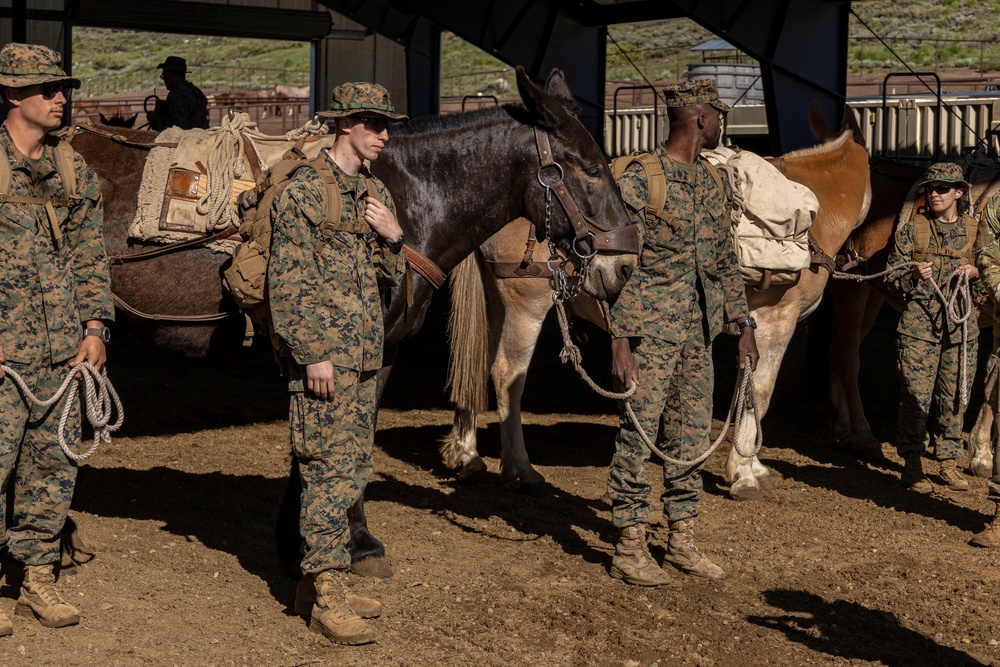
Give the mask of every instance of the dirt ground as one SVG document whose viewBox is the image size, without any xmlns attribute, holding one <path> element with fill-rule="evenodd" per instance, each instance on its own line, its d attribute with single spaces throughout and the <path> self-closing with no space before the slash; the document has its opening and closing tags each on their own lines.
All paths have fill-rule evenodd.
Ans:
<svg viewBox="0 0 1000 667">
<path fill-rule="evenodd" d="M 385 541 L 395 576 L 387 579 L 351 578 L 354 590 L 381 599 L 385 615 L 374 621 L 378 642 L 364 647 L 338 647 L 309 632 L 303 620 L 290 613 L 295 583 L 283 574 L 274 552 L 272 533 L 288 462 L 284 388 L 268 361 L 236 368 L 190 366 L 159 358 L 122 339 L 112 344 L 113 377 L 127 406 L 124 431 L 82 468 L 73 514 L 95 559 L 59 585 L 84 614 L 81 626 L 53 631 L 16 616 L 14 636 L 0 640 L 0 665 L 479 665 L 663 667 L 667 665 L 1000 665 L 1000 629 L 991 621 L 989 597 L 1000 585 L 999 554 L 965 544 L 986 520 L 985 482 L 975 479 L 968 494 L 919 496 L 896 487 L 900 461 L 886 443 L 894 464 L 885 470 L 858 464 L 827 437 L 820 380 L 809 379 L 804 329 L 789 350 L 773 410 L 764 422 L 766 446 L 760 457 L 778 476 L 778 487 L 761 503 L 736 503 L 727 497 L 721 452 L 708 462 L 697 534 L 701 546 L 730 573 L 721 583 L 676 575 L 670 588 L 629 587 L 607 576 L 614 537 L 604 485 L 616 424 L 612 405 L 596 397 L 556 357 L 559 338 L 549 322 L 524 400 L 528 452 L 551 486 L 548 497 L 525 497 L 503 489 L 498 476 L 499 437 L 494 415 L 479 434 L 490 472 L 475 485 L 457 486 L 441 469 L 436 443 L 452 422 L 442 388 L 446 360 L 440 316 L 406 347 L 386 397 L 377 436 L 376 471 L 369 488 L 367 509 L 372 530 Z M 865 348 L 865 394 L 876 436 L 888 441 L 894 427 L 896 391 L 891 356 L 892 316 L 886 316 Z M 718 346 L 717 417 L 722 417 L 733 386 L 732 346 L 723 340 Z M 582 351 L 599 380 L 607 380 L 606 340 L 595 334 Z M 0 593 L 0 609 L 12 613 L 20 574 L 8 566 Z M 659 486 L 656 465 L 649 464 L 650 478 Z"/>
</svg>

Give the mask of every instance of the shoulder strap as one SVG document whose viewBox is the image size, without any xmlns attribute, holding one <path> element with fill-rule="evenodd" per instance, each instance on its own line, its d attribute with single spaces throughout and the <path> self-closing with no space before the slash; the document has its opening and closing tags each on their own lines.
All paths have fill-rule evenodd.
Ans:
<svg viewBox="0 0 1000 667">
<path fill-rule="evenodd" d="M 4 200 L 9 193 L 10 189 L 11 174 L 10 163 L 8 157 L 4 151 L 0 148 L 0 200 Z"/>
<path fill-rule="evenodd" d="M 916 214 L 912 220 L 914 238 L 913 253 L 913 257 L 914 261 L 925 261 L 924 258 L 929 250 L 931 233 L 930 223 L 927 217 L 921 214 Z"/>
<path fill-rule="evenodd" d="M 77 204 L 76 181 L 73 159 L 74 151 L 69 143 L 60 139 L 56 148 L 55 158 L 57 172 L 62 182 L 67 196 L 59 198 L 53 198 L 18 196 L 10 196 L 11 178 L 11 172 L 9 159 L 5 152 L 0 148 L 0 202 L 37 204 L 46 206 L 50 220 L 55 220 L 54 211 L 48 211 L 51 207 L 58 206 L 68 207 Z"/>
<path fill-rule="evenodd" d="M 925 258 L 932 256 L 940 256 L 958 259 L 967 259 L 971 262 L 978 232 L 978 224 L 970 224 L 970 221 L 976 223 L 976 219 L 964 213 L 959 219 L 965 226 L 967 243 L 961 248 L 956 250 L 939 248 L 930 249 L 930 239 L 932 232 L 931 223 L 925 215 L 917 215 L 913 217 L 914 235 L 914 241 L 913 260 L 918 261 L 929 261 Z"/>
<path fill-rule="evenodd" d="M 316 170 L 324 182 L 325 188 L 326 218 L 322 226 L 323 233 L 331 233 L 335 231 L 342 231 L 357 234 L 368 234 L 371 230 L 369 225 L 362 220 L 351 224 L 341 223 L 342 205 L 340 187 L 335 175 L 324 158 L 320 156 L 304 162 Z"/>
<path fill-rule="evenodd" d="M 717 169 L 709 160 L 700 157 L 699 160 L 706 168 L 713 179 L 722 197 L 726 197 L 721 177 Z"/>
<path fill-rule="evenodd" d="M 647 179 L 647 196 L 646 215 L 648 221 L 657 218 L 667 220 L 673 220 L 665 211 L 666 189 L 665 177 L 659 157 L 652 153 L 634 153 L 614 159 L 611 165 L 612 176 L 616 179 L 633 163 L 639 163 L 645 171 Z"/>
<path fill-rule="evenodd" d="M 75 168 L 74 163 L 74 150 L 68 141 L 60 139 L 57 144 L 55 151 L 55 159 L 57 172 L 62 182 L 65 193 L 68 198 L 73 198 L 77 197 L 77 185 Z"/>
</svg>

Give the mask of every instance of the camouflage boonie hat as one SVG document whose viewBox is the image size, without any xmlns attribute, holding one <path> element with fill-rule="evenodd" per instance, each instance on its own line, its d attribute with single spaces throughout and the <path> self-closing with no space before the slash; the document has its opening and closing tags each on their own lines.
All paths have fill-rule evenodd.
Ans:
<svg viewBox="0 0 1000 667">
<path fill-rule="evenodd" d="M 930 183 L 942 183 L 954 185 L 960 185 L 968 192 L 970 185 L 964 178 L 963 170 L 958 164 L 946 162 L 932 164 L 925 173 L 918 187 L 922 187 Z"/>
<path fill-rule="evenodd" d="M 318 112 L 319 117 L 332 118 L 344 117 L 356 114 L 367 113 L 401 121 L 409 120 L 406 115 L 396 112 L 390 100 L 387 90 L 381 85 L 364 82 L 348 82 L 340 85 L 333 89 L 331 106 L 329 111 L 322 111 Z"/>
<path fill-rule="evenodd" d="M 187 74 L 186 60 L 180 56 L 171 55 L 166 58 L 165 61 L 157 65 L 156 68 L 166 71 L 176 72 L 182 74 Z"/>
<path fill-rule="evenodd" d="M 715 80 L 707 79 L 699 79 L 668 86 L 663 90 L 667 107 L 682 107 L 709 104 L 716 109 L 724 113 L 730 111 L 730 106 L 720 100 Z"/>
<path fill-rule="evenodd" d="M 10 43 L 0 49 L 0 85 L 14 88 L 18 88 L 52 82 L 64 82 L 77 89 L 81 86 L 80 80 L 69 76 L 61 69 L 61 55 L 56 51 L 42 45 Z"/>
</svg>

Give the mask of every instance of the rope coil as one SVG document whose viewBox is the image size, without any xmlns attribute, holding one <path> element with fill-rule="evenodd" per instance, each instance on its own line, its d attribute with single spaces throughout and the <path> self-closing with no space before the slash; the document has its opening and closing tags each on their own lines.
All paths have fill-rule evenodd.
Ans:
<svg viewBox="0 0 1000 667">
<path fill-rule="evenodd" d="M 82 462 L 95 453 L 100 443 L 110 443 L 112 433 L 121 427 L 125 413 L 118 395 L 107 376 L 106 369 L 97 370 L 90 362 L 82 362 L 69 370 L 59 389 L 48 399 L 42 400 L 33 393 L 19 374 L 7 365 L 0 365 L 0 369 L 17 385 L 29 406 L 33 404 L 46 408 L 56 404 L 65 393 L 66 401 L 58 424 L 58 439 L 60 447 L 68 458 L 78 463 Z M 94 431 L 93 445 L 83 454 L 74 453 L 65 440 L 65 428 L 71 413 L 74 400 L 79 390 L 80 383 L 73 381 L 78 372 L 81 376 L 85 394 L 81 399 L 85 407 L 85 414 Z M 108 423 L 116 412 L 118 417 L 113 424 Z"/>
<path fill-rule="evenodd" d="M 734 424 L 733 446 L 738 455 L 746 459 L 751 459 L 757 456 L 762 446 L 762 435 L 759 412 L 757 408 L 756 393 L 749 357 L 738 375 L 737 384 L 723 428 L 714 443 L 703 453 L 695 459 L 688 461 L 677 459 L 668 455 L 657 447 L 645 432 L 633 410 L 629 399 L 636 391 L 638 385 L 633 385 L 623 392 L 614 392 L 606 390 L 597 385 L 581 365 L 582 357 L 580 350 L 571 340 L 568 321 L 563 302 L 558 293 L 553 293 L 553 300 L 555 304 L 564 346 L 559 355 L 563 363 L 570 362 L 584 381 L 597 393 L 604 397 L 623 401 L 628 415 L 644 443 L 649 449 L 663 460 L 672 464 L 684 467 L 694 467 L 706 460 L 720 445 L 728 434 L 730 423 Z M 747 409 L 752 410 L 755 418 L 756 433 L 755 446 L 749 451 L 745 451 L 739 443 L 739 429 Z"/>
</svg>

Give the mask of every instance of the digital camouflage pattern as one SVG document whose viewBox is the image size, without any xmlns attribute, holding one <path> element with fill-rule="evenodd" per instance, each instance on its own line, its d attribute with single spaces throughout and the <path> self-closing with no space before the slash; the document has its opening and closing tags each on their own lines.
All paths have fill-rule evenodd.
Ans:
<svg viewBox="0 0 1000 667">
<path fill-rule="evenodd" d="M 304 167 L 297 170 L 273 204 L 274 231 L 268 269 L 270 304 L 276 332 L 287 346 L 283 352 L 301 366 L 328 360 L 337 366 L 358 371 L 377 370 L 381 366 L 383 350 L 383 327 L 379 289 L 399 284 L 405 269 L 405 257 L 383 249 L 372 233 L 366 236 L 340 231 L 324 232 L 321 228 L 325 218 L 325 184 L 316 169 Z M 323 152 L 340 188 L 342 205 L 341 222 L 345 225 L 364 224 L 365 199 L 368 194 L 365 176 L 374 183 L 376 198 L 384 202 L 395 216 L 396 208 L 386 187 L 366 171 L 355 180 L 349 177 Z M 301 386 L 296 383 L 290 389 L 300 392 Z"/>
<path fill-rule="evenodd" d="M 390 100 L 387 90 L 382 85 L 365 82 L 349 82 L 340 85 L 333 89 L 331 106 L 329 111 L 321 111 L 317 114 L 322 117 L 343 117 L 365 112 L 401 121 L 409 120 L 407 116 L 396 111 Z"/>
<path fill-rule="evenodd" d="M 268 269 L 269 300 L 276 332 L 285 344 L 280 352 L 288 361 L 290 400 L 289 421 L 293 448 L 299 460 L 303 485 L 300 530 L 308 550 L 301 568 L 307 574 L 350 567 L 346 510 L 356 501 L 371 474 L 373 452 L 376 372 L 382 363 L 384 333 L 379 290 L 399 283 L 406 269 L 405 256 L 384 250 L 373 233 L 362 235 L 341 231 L 324 231 L 326 185 L 315 168 L 305 166 L 295 172 L 273 204 L 274 231 Z M 356 178 L 349 177 L 323 152 L 340 188 L 342 205 L 341 223 L 345 226 L 363 225 L 369 178 L 378 197 L 395 214 L 395 207 L 387 188 L 365 170 Z M 334 365 L 335 389 L 333 402 L 322 401 L 304 389 L 305 365 L 329 360 Z"/>
<path fill-rule="evenodd" d="M 302 485 L 300 531 L 306 546 L 306 554 L 301 566 L 304 576 L 332 569 L 347 570 L 351 564 L 348 543 L 351 536 L 346 512 L 357 500 L 367 484 L 373 469 L 374 414 L 377 375 L 374 371 L 361 373 L 335 366 L 335 394 L 333 401 L 324 401 L 307 392 L 293 392 L 290 398 L 289 424 L 293 451 L 298 459 Z"/>
<path fill-rule="evenodd" d="M 731 233 L 726 204 L 729 191 L 719 192 L 716 183 L 703 164 L 683 165 L 672 160 L 661 145 L 654 153 L 661 161 L 666 182 L 666 218 L 645 219 L 649 183 L 641 165 L 633 162 L 617 180 L 632 221 L 640 226 L 643 240 L 638 265 L 611 310 L 611 336 L 643 339 L 635 352 L 641 382 L 630 402 L 644 430 L 669 456 L 688 461 L 709 447 L 713 381 L 711 344 L 724 325 L 749 312 Z M 618 527 L 647 522 L 650 489 L 643 469 L 650 453 L 622 410 L 615 456 L 609 472 L 608 490 L 613 503 L 613 520 Z M 683 471 L 669 464 L 664 466 L 664 513 L 671 521 L 695 516 L 701 487 L 701 467 Z"/>
<path fill-rule="evenodd" d="M 948 162 L 942 162 L 931 165 L 926 171 L 922 180 L 919 185 L 923 186 L 929 183 L 936 183 L 959 184 L 963 186 L 968 190 L 970 184 L 965 180 L 963 170 L 959 164 Z"/>
<path fill-rule="evenodd" d="M 961 325 L 947 322 L 945 308 L 930 281 L 915 279 L 910 266 L 889 275 L 889 286 L 904 298 L 904 311 L 897 328 L 897 367 L 901 390 L 895 446 L 903 458 L 921 455 L 929 444 L 937 460 L 957 459 L 963 453 L 962 428 L 965 408 L 960 405 L 962 334 Z M 975 218 L 963 213 L 955 223 L 942 223 L 917 213 L 931 225 L 930 249 L 914 249 L 914 221 L 900 224 L 895 233 L 893 249 L 888 259 L 888 267 L 912 260 L 916 251 L 929 251 L 924 257 L 933 263 L 932 278 L 944 290 L 949 276 L 960 266 L 974 262 L 973 256 L 962 258 L 934 254 L 935 250 L 959 251 L 968 245 L 970 228 L 979 224 Z M 968 378 L 974 377 L 979 329 L 975 318 L 968 319 Z M 991 235 L 977 232 L 976 253 L 988 242 Z M 934 423 L 928 424 L 931 413 L 935 415 Z"/>
<path fill-rule="evenodd" d="M 157 105 L 156 113 L 158 129 L 164 129 L 175 126 L 185 130 L 197 128 L 206 130 L 209 126 L 209 116 L 206 97 L 199 88 L 190 82 L 185 80 L 177 83 L 169 92 L 167 97 L 163 104 Z"/>
<path fill-rule="evenodd" d="M 0 85 L 17 88 L 52 82 L 64 82 L 77 89 L 82 85 L 78 79 L 69 76 L 61 69 L 61 55 L 56 51 L 42 45 L 10 43 L 0 49 Z"/>
<path fill-rule="evenodd" d="M 0 203 L 0 341 L 9 365 L 21 375 L 36 394 L 50 397 L 65 379 L 69 360 L 75 356 L 83 339 L 83 324 L 89 320 L 113 321 L 109 268 L 102 236 L 102 201 L 97 177 L 79 155 L 73 154 L 78 197 L 72 206 L 55 206 L 57 225 L 53 230 L 42 204 Z M 50 563 L 59 558 L 59 539 L 74 490 L 78 465 L 66 458 L 58 443 L 57 432 L 63 401 L 46 410 L 27 404 L 13 381 L 5 377 L 0 383 L 0 478 L 10 485 L 12 474 L 15 498 L 14 521 L 8 537 L 11 555 L 30 566 Z M 10 195 L 65 200 L 69 199 L 55 166 L 56 139 L 47 139 L 40 159 L 28 162 L 16 148 L 5 124 L 0 129 L 0 159 L 8 159 L 11 169 Z M 67 444 L 78 449 L 81 440 L 79 405 L 75 405 L 67 423 Z"/>
<path fill-rule="evenodd" d="M 716 82 L 711 79 L 697 79 L 665 87 L 663 90 L 667 107 L 677 107 L 694 106 L 702 104 L 708 104 L 722 112 L 728 112 L 731 108 L 719 99 Z"/>
<path fill-rule="evenodd" d="M 0 342 L 8 360 L 34 364 L 55 364 L 76 356 L 83 334 L 82 323 L 94 319 L 113 321 L 114 313 L 110 290 L 110 272 L 102 235 L 102 199 L 97 177 L 78 154 L 74 156 L 79 203 L 72 207 L 56 207 L 56 215 L 61 222 L 55 231 L 51 227 L 43 205 L 5 202 L 0 205 Z M 29 163 L 16 148 L 5 125 L 0 129 L 0 147 L 11 166 L 10 195 L 66 199 L 67 195 L 56 170 L 55 138 L 48 141 L 39 160 Z"/>
<path fill-rule="evenodd" d="M 977 238 L 977 247 L 981 249 L 977 254 L 977 267 L 980 273 L 980 282 L 993 300 L 994 306 L 993 337 L 993 348 L 987 365 L 987 378 L 994 372 L 1000 356 L 1000 191 L 996 191 L 984 207 L 980 222 L 980 233 L 983 239 Z M 988 480 L 988 499 L 1000 504 L 1000 448 L 995 448 L 992 477 Z M 984 400 L 991 402 L 996 410 L 998 403 L 998 394 L 1000 387 L 995 386 L 992 395 L 986 396 Z"/>
</svg>

